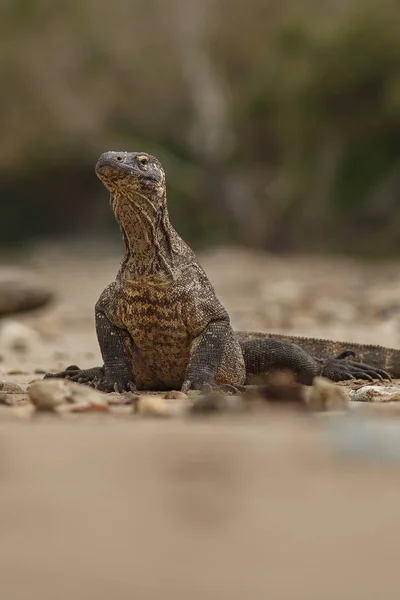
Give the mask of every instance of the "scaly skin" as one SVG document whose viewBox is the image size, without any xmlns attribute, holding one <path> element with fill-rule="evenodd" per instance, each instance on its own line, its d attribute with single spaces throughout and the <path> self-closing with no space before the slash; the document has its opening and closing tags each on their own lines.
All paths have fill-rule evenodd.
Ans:
<svg viewBox="0 0 400 600">
<path fill-rule="evenodd" d="M 299 345 L 303 349 L 309 354 L 320 359 L 327 360 L 331 357 L 340 355 L 344 353 L 350 353 L 357 358 L 357 360 L 379 370 L 383 370 L 387 372 L 394 378 L 400 378 L 400 350 L 376 345 L 362 344 L 351 342 L 334 341 L 330 340 L 286 335 L 257 332 L 237 332 L 238 337 L 242 340 L 242 344 L 246 340 L 262 340 L 267 335 L 270 339 L 274 339 Z"/>
<path fill-rule="evenodd" d="M 96 173 L 111 194 L 110 203 L 125 242 L 125 256 L 115 280 L 102 293 L 95 307 L 96 331 L 105 366 L 87 370 L 71 367 L 60 373 L 49 374 L 45 377 L 64 377 L 93 386 L 105 391 L 137 389 L 165 390 L 174 389 L 209 389 L 213 386 L 242 386 L 256 376 L 278 369 L 291 369 L 302 383 L 310 384 L 316 375 L 323 375 L 335 381 L 357 378 L 371 379 L 388 376 L 381 368 L 386 366 L 372 350 L 367 356 L 374 368 L 342 358 L 335 358 L 335 354 L 347 349 L 350 345 L 257 333 L 233 332 L 228 314 L 218 299 L 212 286 L 192 251 L 172 227 L 168 216 L 164 170 L 156 158 L 145 153 L 105 152 L 96 164 Z M 361 356 L 360 350 L 366 347 L 357 347 L 357 355 Z"/>
</svg>

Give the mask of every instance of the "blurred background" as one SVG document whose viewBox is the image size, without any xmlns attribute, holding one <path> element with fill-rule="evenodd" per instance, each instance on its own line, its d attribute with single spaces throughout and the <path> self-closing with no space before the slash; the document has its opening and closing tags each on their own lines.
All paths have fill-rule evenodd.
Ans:
<svg viewBox="0 0 400 600">
<path fill-rule="evenodd" d="M 120 239 L 104 190 L 93 172 L 96 159 L 104 150 L 141 150 L 156 154 L 166 167 L 171 218 L 180 234 L 198 250 L 232 243 L 274 252 L 336 252 L 377 257 L 398 254 L 400 244 L 400 4 L 395 0 L 204 0 L 58 0 L 3 0 L 1 4 L 0 68 L 2 85 L 0 100 L 0 200 L 2 209 L 0 245 L 17 249 L 41 240 Z"/>
</svg>

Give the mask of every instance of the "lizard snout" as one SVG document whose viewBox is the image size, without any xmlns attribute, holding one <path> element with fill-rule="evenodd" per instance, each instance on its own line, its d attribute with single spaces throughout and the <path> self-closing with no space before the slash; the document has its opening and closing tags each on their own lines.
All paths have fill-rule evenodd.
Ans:
<svg viewBox="0 0 400 600">
<path fill-rule="evenodd" d="M 95 168 L 96 172 L 101 172 L 104 168 L 109 167 L 117 166 L 125 162 L 126 158 L 126 152 L 121 152 L 109 151 L 102 154 L 98 160 Z"/>
</svg>

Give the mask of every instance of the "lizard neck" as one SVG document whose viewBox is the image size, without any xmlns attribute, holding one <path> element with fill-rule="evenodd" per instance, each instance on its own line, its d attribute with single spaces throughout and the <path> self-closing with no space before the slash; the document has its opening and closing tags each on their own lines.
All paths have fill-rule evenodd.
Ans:
<svg viewBox="0 0 400 600">
<path fill-rule="evenodd" d="M 125 255 L 121 266 L 120 273 L 123 277 L 133 279 L 140 279 L 152 277 L 166 279 L 173 278 L 174 271 L 179 261 L 179 236 L 170 224 L 164 191 L 163 198 L 155 197 L 135 191 L 128 194 L 113 193 L 111 197 L 111 205 L 121 230 L 125 248 Z"/>
</svg>

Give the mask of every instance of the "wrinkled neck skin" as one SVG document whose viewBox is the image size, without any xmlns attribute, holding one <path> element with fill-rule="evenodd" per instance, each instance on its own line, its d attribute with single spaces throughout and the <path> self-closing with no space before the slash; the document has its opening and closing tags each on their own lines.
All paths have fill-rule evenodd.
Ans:
<svg viewBox="0 0 400 600">
<path fill-rule="evenodd" d="M 145 278 L 154 278 L 154 280 L 164 280 L 173 279 L 174 268 L 179 260 L 177 238 L 180 238 L 170 223 L 166 203 L 166 194 L 164 188 L 162 203 L 156 192 L 146 191 L 146 194 L 136 191 L 123 192 L 117 191 L 111 194 L 110 203 L 121 230 L 125 247 L 125 255 L 118 276 L 126 279 L 139 280 Z"/>
</svg>

